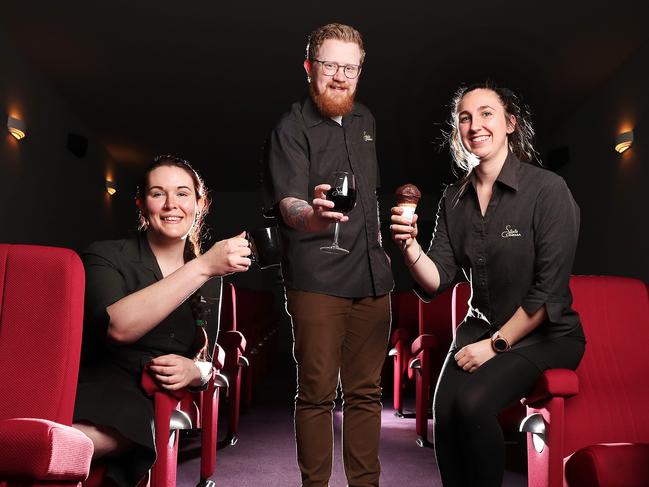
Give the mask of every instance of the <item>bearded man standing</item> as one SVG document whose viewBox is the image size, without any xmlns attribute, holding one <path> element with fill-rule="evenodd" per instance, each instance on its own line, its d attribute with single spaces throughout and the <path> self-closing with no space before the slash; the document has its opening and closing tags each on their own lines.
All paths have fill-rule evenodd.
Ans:
<svg viewBox="0 0 649 487">
<path fill-rule="evenodd" d="M 354 100 L 365 53 L 361 36 L 353 27 L 329 23 L 310 34 L 304 66 L 309 80 L 309 97 L 292 105 L 270 135 L 268 151 L 270 188 L 266 188 L 278 213 L 284 250 L 282 269 L 286 290 L 287 309 L 292 319 L 298 385 L 295 406 L 295 426 L 298 462 L 304 487 L 327 487 L 331 473 L 333 444 L 332 415 L 337 387 L 340 380 L 343 398 L 343 460 L 349 487 L 379 486 L 380 465 L 378 456 L 381 415 L 380 373 L 386 355 L 390 324 L 389 294 L 393 286 L 390 264 L 381 243 L 376 192 L 379 182 L 375 145 L 375 121 L 369 110 Z M 334 203 L 325 197 L 335 171 L 353 172 L 356 183 L 356 206 L 346 215 L 335 211 Z M 321 252 L 320 247 L 330 245 L 333 236 L 332 225 L 337 220 L 341 222 L 340 245 L 350 251 L 348 255 L 332 255 Z"/>
</svg>

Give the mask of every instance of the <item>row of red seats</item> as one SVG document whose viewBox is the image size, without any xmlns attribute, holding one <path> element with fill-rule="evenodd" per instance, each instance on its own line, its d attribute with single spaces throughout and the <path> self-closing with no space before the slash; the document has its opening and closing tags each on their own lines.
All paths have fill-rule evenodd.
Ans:
<svg viewBox="0 0 649 487">
<path fill-rule="evenodd" d="M 533 487 L 637 487 L 649 485 L 649 422 L 646 417 L 649 410 L 649 383 L 646 378 L 647 374 L 646 350 L 649 345 L 649 299 L 647 285 L 636 279 L 607 276 L 571 276 L 570 285 L 574 301 L 573 307 L 580 315 L 588 342 L 585 354 L 577 370 L 555 369 L 545 371 L 534 389 L 527 397 L 504 412 L 499 418 L 506 436 L 514 431 L 527 433 L 527 454 L 528 486 Z M 419 445 L 430 445 L 427 439 L 427 429 L 432 389 L 457 326 L 465 316 L 470 293 L 469 283 L 459 283 L 455 288 L 440 295 L 428 304 L 421 303 L 412 292 L 393 293 L 393 327 L 390 355 L 394 358 L 394 405 L 396 414 L 403 413 L 403 392 L 407 379 L 416 370 L 416 429 Z"/>
<path fill-rule="evenodd" d="M 266 291 L 241 288 L 236 288 L 236 299 L 237 325 L 246 338 L 248 345 L 247 355 L 250 360 L 250 366 L 245 369 L 242 379 L 242 410 L 248 409 L 251 405 L 253 398 L 253 392 L 269 370 L 271 362 L 275 359 L 278 346 L 280 313 L 276 310 L 273 293 Z"/>
<path fill-rule="evenodd" d="M 226 351 L 224 374 L 230 379 L 230 387 L 227 394 L 229 413 L 228 431 L 227 440 L 232 444 L 236 444 L 240 410 L 250 408 L 254 388 L 262 379 L 276 353 L 279 328 L 279 313 L 275 310 L 273 294 L 269 292 L 236 287 L 228 282 L 223 288 L 221 307 L 221 329 L 218 341 Z"/>
<path fill-rule="evenodd" d="M 415 380 L 415 389 L 416 403 L 415 410 L 417 442 L 420 446 L 429 446 L 427 427 L 431 401 L 431 393 L 453 338 L 453 327 L 455 312 L 462 319 L 466 313 L 468 298 L 465 287 L 459 287 L 457 291 L 453 288 L 440 294 L 428 303 L 423 303 L 412 290 L 392 293 L 393 330 L 391 337 L 391 349 L 388 356 L 393 357 L 393 402 L 396 416 L 404 416 L 403 406 L 404 394 L 409 382 Z M 458 309 L 454 310 L 453 301 L 454 292 L 457 294 Z"/>
<path fill-rule="evenodd" d="M 645 284 L 635 279 L 594 276 L 573 276 L 570 283 L 576 310 L 580 313 L 588 341 L 586 353 L 576 372 L 558 369 L 545 371 L 534 390 L 523 400 L 529 415 L 521 425 L 521 430 L 527 432 L 529 475 L 529 486 L 649 486 L 649 423 L 645 420 L 649 405 L 649 389 L 645 356 L 649 338 L 649 298 Z M 0 487 L 19 486 L 78 486 L 88 475 L 93 446 L 86 437 L 70 426 L 75 393 L 83 315 L 83 268 L 76 254 L 69 250 L 30 246 L 0 245 L 0 385 L 4 394 L 0 407 Z M 185 427 L 192 418 L 177 411 L 176 405 L 183 398 L 153 391 L 157 414 L 167 417 L 156 429 L 159 452 L 169 448 L 164 461 L 156 462 L 150 485 L 175 485 L 176 429 Z M 193 406 L 194 412 L 200 411 L 206 451 L 214 448 L 216 431 L 205 418 L 217 418 L 213 411 L 218 403 L 218 387 L 225 382 L 215 373 L 208 389 Z M 272 340 L 273 332 L 262 333 L 255 345 L 263 349 Z M 246 307 L 256 307 L 266 300 L 253 291 Z M 222 369 L 226 360 L 220 350 L 214 358 L 215 368 Z M 205 472 L 214 467 L 215 452 L 205 464 Z M 453 309 L 463 300 L 456 291 Z"/>
<path fill-rule="evenodd" d="M 51 487 L 108 485 L 99 462 L 90 468 L 93 447 L 89 439 L 71 426 L 77 381 L 83 324 L 84 268 L 78 256 L 72 250 L 39 246 L 0 244 L 0 371 L 0 387 L 5 393 L 0 403 L 0 487 L 47 486 Z M 171 393 L 160 390 L 146 371 L 142 378 L 143 388 L 154 397 L 157 460 L 144 486 L 175 486 L 179 429 L 197 428 L 201 430 L 201 486 L 215 485 L 210 479 L 215 470 L 219 389 L 234 384 L 229 390 L 228 438 L 236 438 L 241 397 L 241 367 L 248 363 L 243 354 L 246 350 L 246 340 L 239 327 L 250 337 L 251 353 L 259 358 L 259 363 L 247 370 L 264 367 L 277 326 L 276 313 L 270 293 L 234 289 L 230 284 L 224 287 L 222 330 L 219 339 L 224 347 L 216 346 L 213 359 L 213 374 L 206 390 L 198 393 L 184 390 Z"/>
</svg>

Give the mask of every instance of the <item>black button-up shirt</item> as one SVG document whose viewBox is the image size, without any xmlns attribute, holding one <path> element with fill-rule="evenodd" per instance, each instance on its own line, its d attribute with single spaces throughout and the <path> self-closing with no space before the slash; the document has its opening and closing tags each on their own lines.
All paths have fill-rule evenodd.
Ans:
<svg viewBox="0 0 649 487">
<path fill-rule="evenodd" d="M 352 298 L 384 295 L 392 289 L 393 283 L 390 266 L 381 244 L 376 191 L 379 184 L 379 174 L 375 146 L 375 121 L 369 110 L 356 102 L 351 113 L 343 117 L 342 126 L 330 119 L 321 116 L 311 99 L 307 98 L 302 102 L 296 102 L 273 130 L 269 141 L 268 154 L 270 193 L 273 204 L 277 205 L 283 198 L 292 197 L 311 202 L 314 196 L 313 191 L 316 185 L 330 182 L 333 172 L 342 170 L 354 172 L 356 186 L 356 206 L 348 215 L 350 220 L 340 225 L 339 245 L 351 251 L 347 256 L 324 254 L 319 247 L 330 245 L 333 239 L 333 229 L 325 232 L 309 233 L 293 229 L 280 220 L 280 228 L 284 253 L 282 263 L 282 271 L 287 288 Z"/>
<path fill-rule="evenodd" d="M 520 161 L 510 152 L 493 187 L 493 193 L 483 217 L 474 184 L 468 184 L 461 195 L 459 185 L 449 185 L 440 201 L 434 233 L 427 255 L 433 260 L 439 270 L 441 281 L 440 292 L 451 284 L 461 269 L 471 285 L 472 291 L 469 314 L 458 330 L 456 346 L 463 346 L 499 329 L 521 306 L 530 316 L 545 304 L 548 320 L 514 346 L 519 347 L 546 339 L 582 332 L 579 317 L 571 308 L 572 298 L 569 288 L 569 279 L 577 243 L 579 227 L 579 209 L 563 179 L 552 172 Z"/>
</svg>

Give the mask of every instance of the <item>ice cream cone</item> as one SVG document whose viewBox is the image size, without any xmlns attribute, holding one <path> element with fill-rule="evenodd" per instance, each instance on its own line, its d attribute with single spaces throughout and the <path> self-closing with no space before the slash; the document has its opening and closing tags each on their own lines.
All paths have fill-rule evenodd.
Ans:
<svg viewBox="0 0 649 487">
<path fill-rule="evenodd" d="M 397 197 L 397 206 L 403 209 L 402 217 L 408 220 L 408 224 L 412 222 L 421 193 L 415 185 L 411 184 L 406 184 L 396 189 L 395 193 Z"/>
</svg>

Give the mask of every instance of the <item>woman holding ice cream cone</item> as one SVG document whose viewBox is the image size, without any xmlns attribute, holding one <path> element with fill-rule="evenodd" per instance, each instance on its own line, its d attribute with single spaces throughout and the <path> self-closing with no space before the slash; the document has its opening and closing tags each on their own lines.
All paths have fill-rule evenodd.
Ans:
<svg viewBox="0 0 649 487">
<path fill-rule="evenodd" d="M 529 119 L 529 111 L 510 90 L 485 83 L 459 89 L 453 99 L 450 121 L 449 145 L 454 162 L 465 173 L 461 179 L 447 187 L 440 201 L 430 247 L 425 253 L 417 239 L 417 215 L 409 216 L 405 198 L 392 211 L 391 229 L 394 241 L 400 246 L 421 299 L 429 299 L 463 278 L 470 282 L 472 290 L 468 314 L 458 329 L 438 381 L 434 401 L 434 440 L 443 486 L 498 486 L 502 484 L 505 462 L 504 440 L 497 418 L 499 412 L 528 393 L 543 371 L 549 368 L 576 368 L 584 352 L 585 341 L 579 317 L 571 307 L 572 300 L 568 284 L 579 231 L 579 209 L 563 179 L 536 164 L 537 154 L 532 145 L 534 131 Z"/>
</svg>

